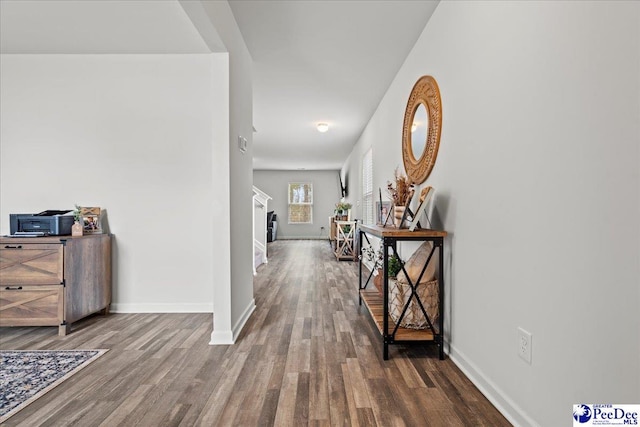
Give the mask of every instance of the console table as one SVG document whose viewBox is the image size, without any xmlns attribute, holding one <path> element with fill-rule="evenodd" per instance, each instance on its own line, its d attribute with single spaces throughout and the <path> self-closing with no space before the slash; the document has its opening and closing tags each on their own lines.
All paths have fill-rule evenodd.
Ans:
<svg viewBox="0 0 640 427">
<path fill-rule="evenodd" d="M 367 290 L 367 285 L 372 281 L 373 269 L 363 283 L 363 259 L 360 255 L 359 270 L 359 304 L 364 303 L 382 336 L 383 348 L 383 359 L 388 361 L 388 345 L 393 344 L 406 344 L 420 342 L 433 342 L 439 346 L 439 358 L 444 360 L 444 269 L 443 259 L 444 239 L 447 235 L 447 231 L 423 229 L 417 229 L 413 231 L 391 227 L 385 227 L 370 225 L 360 225 L 358 229 L 359 248 L 363 248 L 363 238 L 370 245 L 368 235 L 381 238 L 383 253 L 383 288 L 382 295 L 376 290 Z M 423 266 L 423 271 L 432 260 L 435 250 L 439 250 L 438 279 L 439 294 L 438 298 L 439 310 L 439 316 L 437 324 L 433 324 L 422 307 L 423 313 L 429 325 L 429 329 L 411 329 L 400 326 L 404 312 L 396 324 L 389 314 L 389 290 L 388 263 L 389 255 L 393 254 L 397 255 L 397 243 L 403 241 L 433 241 L 433 250 Z M 412 295 L 410 300 L 419 300 L 419 296 L 415 291 L 415 286 L 407 273 L 407 278 L 412 289 Z"/>
<path fill-rule="evenodd" d="M 0 237 L 0 326 L 59 326 L 59 336 L 65 336 L 69 331 L 72 323 L 98 311 L 108 313 L 111 300 L 111 236 L 107 234 L 95 234 L 80 237 L 64 236 L 32 237 Z"/>
</svg>

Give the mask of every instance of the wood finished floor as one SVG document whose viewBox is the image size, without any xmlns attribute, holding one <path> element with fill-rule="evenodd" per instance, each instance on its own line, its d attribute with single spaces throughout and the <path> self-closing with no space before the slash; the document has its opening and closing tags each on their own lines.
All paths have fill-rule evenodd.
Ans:
<svg viewBox="0 0 640 427">
<path fill-rule="evenodd" d="M 382 361 L 380 337 L 366 310 L 357 306 L 357 263 L 335 261 L 327 241 L 277 241 L 269 245 L 270 263 L 260 267 L 254 281 L 256 309 L 234 346 L 208 346 L 212 325 L 212 314 L 112 314 L 106 317 L 95 316 L 75 324 L 70 335 L 58 338 L 57 328 L 41 327 L 0 328 L 0 349 L 111 349 L 104 356 L 8 420 L 5 426 L 194 426 L 232 425 L 237 426 L 269 425 L 284 426 L 510 426 L 508 422 L 449 360 L 439 361 L 435 346 L 404 347 L 390 346 L 390 360 Z"/>
</svg>

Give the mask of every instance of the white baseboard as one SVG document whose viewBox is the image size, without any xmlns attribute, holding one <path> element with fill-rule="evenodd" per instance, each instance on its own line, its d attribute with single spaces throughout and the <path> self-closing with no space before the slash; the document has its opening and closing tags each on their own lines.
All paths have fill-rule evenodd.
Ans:
<svg viewBox="0 0 640 427">
<path fill-rule="evenodd" d="M 178 304 L 164 303 L 112 303 L 110 307 L 110 312 L 117 313 L 213 313 L 213 303 L 182 303 Z"/>
<path fill-rule="evenodd" d="M 449 356 L 452 361 L 469 379 L 509 422 L 518 427 L 530 426 L 535 427 L 540 426 L 532 419 L 497 386 L 489 379 L 484 375 L 482 371 L 461 352 L 451 345 L 449 345 Z"/>
<path fill-rule="evenodd" d="M 229 345 L 234 344 L 247 321 L 256 308 L 255 299 L 252 299 L 243 313 L 236 323 L 231 331 L 227 330 L 216 330 L 214 321 L 214 329 L 211 335 L 210 345 Z"/>
<path fill-rule="evenodd" d="M 233 341 L 235 341 L 239 335 L 252 313 L 255 311 L 256 307 L 255 303 L 255 299 L 252 298 L 250 302 L 245 310 L 234 326 L 232 331 L 233 333 Z"/>
<path fill-rule="evenodd" d="M 214 330 L 211 335 L 210 345 L 231 345 L 235 343 L 232 332 L 228 330 L 226 331 L 218 331 Z"/>
<path fill-rule="evenodd" d="M 329 238 L 326 236 L 318 237 L 320 236 L 294 236 L 284 237 L 278 236 L 277 240 L 324 240 L 329 241 Z"/>
</svg>

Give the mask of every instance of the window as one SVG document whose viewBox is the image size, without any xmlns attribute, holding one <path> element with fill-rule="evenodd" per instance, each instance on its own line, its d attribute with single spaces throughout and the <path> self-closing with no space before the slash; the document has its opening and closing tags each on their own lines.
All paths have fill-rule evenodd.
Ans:
<svg viewBox="0 0 640 427">
<path fill-rule="evenodd" d="M 288 224 L 312 224 L 313 191 L 313 187 L 311 183 L 288 183 L 288 198 L 289 202 L 288 215 Z"/>
<path fill-rule="evenodd" d="M 366 224 L 374 224 L 373 191 L 372 162 L 372 149 L 369 149 L 365 154 L 362 161 L 362 195 L 363 217 L 363 222 Z"/>
</svg>

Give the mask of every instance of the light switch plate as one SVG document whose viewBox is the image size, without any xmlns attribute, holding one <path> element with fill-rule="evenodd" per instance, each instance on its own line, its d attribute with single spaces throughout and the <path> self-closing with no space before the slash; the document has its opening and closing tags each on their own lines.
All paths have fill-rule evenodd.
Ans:
<svg viewBox="0 0 640 427">
<path fill-rule="evenodd" d="M 238 136 L 238 146 L 241 153 L 245 153 L 247 150 L 247 139 L 241 136 Z"/>
</svg>

